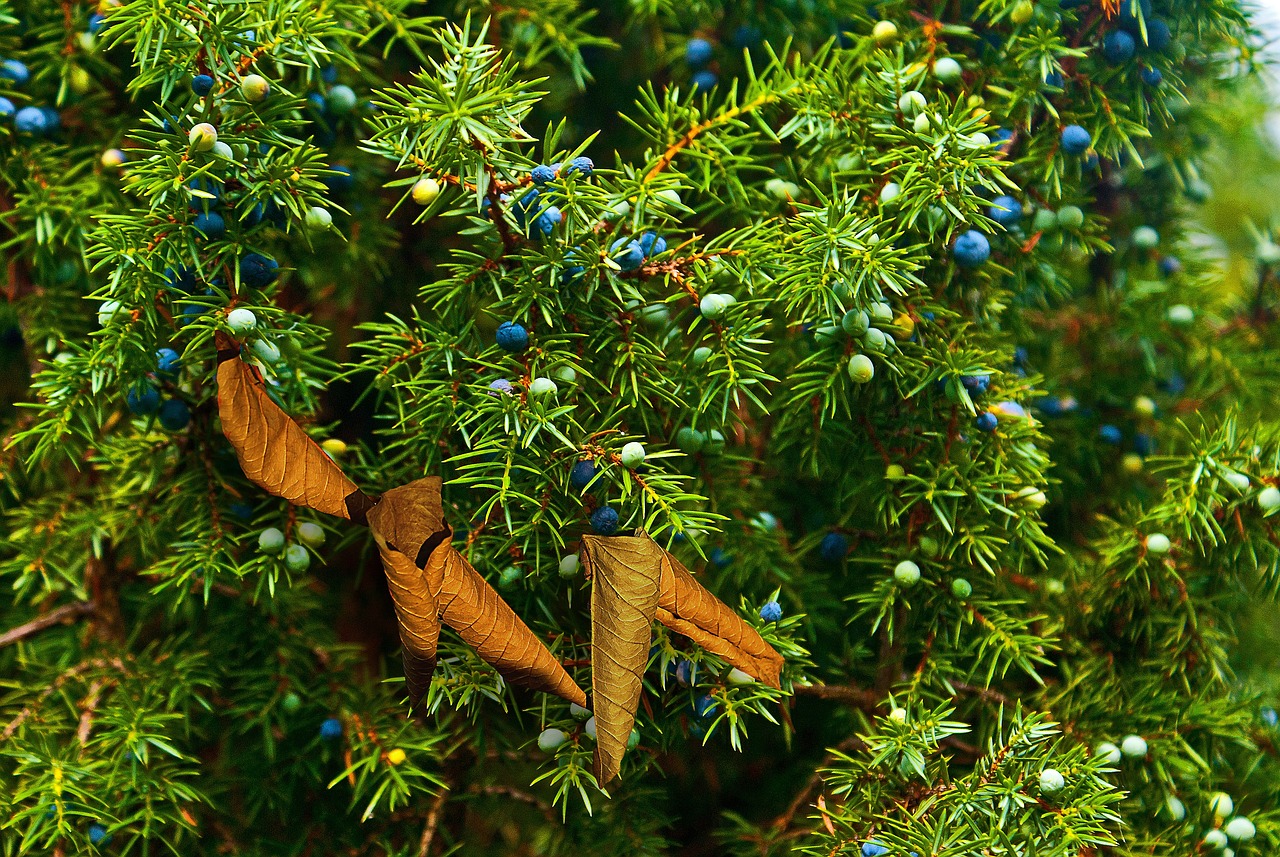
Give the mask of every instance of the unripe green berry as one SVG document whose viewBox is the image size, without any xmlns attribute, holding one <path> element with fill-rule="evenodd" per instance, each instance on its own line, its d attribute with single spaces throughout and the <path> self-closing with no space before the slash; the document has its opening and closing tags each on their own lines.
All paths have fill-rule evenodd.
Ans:
<svg viewBox="0 0 1280 857">
<path fill-rule="evenodd" d="M 1053 210 L 1046 208 L 1038 208 L 1034 214 L 1032 224 L 1032 230 L 1035 232 L 1047 232 L 1055 230 L 1058 226 L 1058 219 L 1057 215 Z"/>
<path fill-rule="evenodd" d="M 1207 831 L 1203 839 L 1203 843 L 1211 850 L 1221 850 L 1229 843 L 1226 835 L 1222 830 L 1214 828 Z"/>
<path fill-rule="evenodd" d="M 913 118 L 927 108 L 928 103 L 924 95 L 918 91 L 912 90 L 904 93 L 898 100 L 897 104 L 899 111 L 909 118 Z"/>
<path fill-rule="evenodd" d="M 1171 795 L 1166 799 L 1165 806 L 1168 814 L 1173 821 L 1180 822 L 1184 820 L 1186 816 L 1186 808 L 1183 802 L 1175 796 Z"/>
<path fill-rule="evenodd" d="M 1039 786 L 1042 794 L 1054 794 L 1062 790 L 1065 785 L 1065 780 L 1062 774 L 1054 768 L 1047 768 L 1042 770 L 1039 776 Z"/>
<path fill-rule="evenodd" d="M 1131 734 L 1125 737 L 1122 741 L 1120 747 L 1121 753 L 1125 756 L 1131 758 L 1142 758 L 1146 756 L 1148 752 L 1148 745 L 1145 739 L 1138 735 Z"/>
<path fill-rule="evenodd" d="M 962 68 L 959 62 L 950 57 L 942 57 L 935 61 L 933 71 L 935 77 L 941 82 L 945 84 L 953 83 L 959 81 L 962 76 Z"/>
<path fill-rule="evenodd" d="M 626 746 L 628 750 L 632 750 L 639 745 L 641 737 L 639 731 L 633 728 L 630 734 L 629 734 Z"/>
<path fill-rule="evenodd" d="M 1147 250 L 1153 249 L 1160 244 L 1160 237 L 1157 231 L 1153 228 L 1149 226 L 1140 226 L 1133 231 L 1131 238 L 1133 244 L 1136 248 Z"/>
<path fill-rule="evenodd" d="M 694 350 L 691 356 L 691 362 L 696 367 L 701 367 L 707 362 L 712 355 L 712 349 L 705 346 L 700 346 Z"/>
<path fill-rule="evenodd" d="M 847 368 L 848 373 L 851 379 L 856 383 L 868 383 L 873 379 L 875 370 L 874 363 L 866 355 L 860 354 L 856 354 L 851 358 Z"/>
<path fill-rule="evenodd" d="M 498 584 L 500 588 L 507 588 L 518 582 L 523 576 L 523 572 L 518 568 L 514 566 L 508 566 L 500 570 Z"/>
<path fill-rule="evenodd" d="M 439 195 L 441 191 L 441 185 L 437 180 L 430 178 L 421 178 L 412 186 L 411 193 L 411 197 L 415 203 L 422 206 L 426 206 L 432 203 Z"/>
<path fill-rule="evenodd" d="M 597 738 L 597 721 L 595 716 L 591 716 L 584 724 L 583 731 L 591 740 L 595 741 Z"/>
<path fill-rule="evenodd" d="M 218 140 L 217 128 L 208 123 L 199 123 L 192 127 L 188 134 L 189 145 L 196 151 L 210 151 Z"/>
<path fill-rule="evenodd" d="M 305 547 L 299 544 L 294 544 L 287 547 L 285 554 L 285 564 L 288 569 L 294 572 L 302 572 L 307 570 L 311 562 L 311 555 Z"/>
<path fill-rule="evenodd" d="M 1238 816 L 1229 820 L 1222 829 L 1228 838 L 1240 842 L 1246 842 L 1252 840 L 1256 834 L 1256 828 L 1249 818 Z"/>
<path fill-rule="evenodd" d="M 624 445 L 621 451 L 620 456 L 623 466 L 632 469 L 639 466 L 645 460 L 646 454 L 645 449 L 642 443 L 636 441 L 632 441 Z"/>
<path fill-rule="evenodd" d="M 251 74 L 246 76 L 241 80 L 240 89 L 242 96 L 251 103 L 259 102 L 266 98 L 270 90 L 270 84 L 267 79 L 257 74 Z"/>
<path fill-rule="evenodd" d="M 1270 513 L 1280 506 L 1280 488 L 1272 486 L 1268 486 L 1258 493 L 1257 500 L 1258 504 L 1264 513 Z"/>
<path fill-rule="evenodd" d="M 871 327 L 863 334 L 862 343 L 867 350 L 875 352 L 880 352 L 884 350 L 888 341 L 886 335 L 879 328 Z"/>
<path fill-rule="evenodd" d="M 324 544 L 326 537 L 324 530 L 321 526 L 313 522 L 300 522 L 297 527 L 297 536 L 300 542 L 305 545 L 314 549 L 318 549 Z"/>
<path fill-rule="evenodd" d="M 929 113 L 925 112 L 918 115 L 914 118 L 912 125 L 914 132 L 921 134 L 928 133 L 932 127 L 933 121 Z"/>
<path fill-rule="evenodd" d="M 552 396 L 557 393 L 558 388 L 554 381 L 546 377 L 539 377 L 531 381 L 529 387 L 529 394 L 535 398 L 540 398 L 548 396 Z"/>
<path fill-rule="evenodd" d="M 549 728 L 540 733 L 537 742 L 539 749 L 548 754 L 553 753 L 568 740 L 568 736 L 564 731 L 554 728 Z"/>
<path fill-rule="evenodd" d="M 1193 323 L 1195 318 L 1195 312 L 1191 307 L 1185 304 L 1175 304 L 1168 308 L 1166 315 L 1170 323 L 1177 325 L 1187 325 Z"/>
<path fill-rule="evenodd" d="M 919 581 L 921 574 L 919 566 L 911 560 L 903 560 L 897 564 L 894 570 L 894 577 L 897 583 L 902 586 L 908 588 L 913 586 Z"/>
<path fill-rule="evenodd" d="M 747 673 L 735 667 L 730 670 L 726 679 L 730 685 L 741 686 L 754 683 L 755 680 Z"/>
<path fill-rule="evenodd" d="M 870 318 L 866 312 L 859 310 L 850 310 L 843 315 L 841 322 L 841 326 L 848 335 L 861 337 L 867 331 L 870 326 Z"/>
<path fill-rule="evenodd" d="M 328 210 L 322 207 L 314 206 L 309 209 L 305 218 L 305 225 L 309 230 L 318 232 L 328 230 L 332 225 L 332 216 Z"/>
<path fill-rule="evenodd" d="M 955 578 L 951 584 L 951 591 L 954 597 L 961 600 L 966 599 L 972 594 L 972 586 L 965 578 Z"/>
<path fill-rule="evenodd" d="M 567 579 L 572 578 L 577 576 L 580 570 L 580 557 L 576 554 L 570 554 L 561 559 L 558 566 L 558 572 L 560 577 Z"/>
<path fill-rule="evenodd" d="M 1010 13 L 1010 19 L 1014 24 L 1021 25 L 1028 23 L 1033 17 L 1035 10 L 1034 4 L 1029 0 L 1019 0 Z"/>
<path fill-rule="evenodd" d="M 1159 555 L 1167 554 L 1171 549 L 1172 545 L 1168 537 L 1160 533 L 1153 533 L 1146 537 L 1145 542 L 1148 552 Z"/>
<path fill-rule="evenodd" d="M 262 552 L 270 554 L 277 554 L 285 545 L 285 535 L 280 529 L 273 527 L 264 530 L 260 533 L 258 541 L 259 548 Z"/>
<path fill-rule="evenodd" d="M 279 361 L 281 355 L 277 346 L 268 340 L 264 339 L 256 339 L 251 346 L 251 350 L 255 356 L 264 362 L 269 364 L 273 364 Z"/>
<path fill-rule="evenodd" d="M 1120 762 L 1122 758 L 1122 752 L 1114 743 L 1108 742 L 1102 742 L 1095 747 L 1095 755 L 1103 759 L 1110 764 L 1116 764 Z"/>
<path fill-rule="evenodd" d="M 708 432 L 707 439 L 704 449 L 704 453 L 708 455 L 717 455 L 723 452 L 725 448 L 726 442 L 724 435 L 718 430 L 713 429 Z"/>
<path fill-rule="evenodd" d="M 255 329 L 257 322 L 255 314 L 250 310 L 243 308 L 237 308 L 230 311 L 227 316 L 227 323 L 232 332 L 238 335 L 244 335 Z"/>
<path fill-rule="evenodd" d="M 1084 212 L 1080 207 L 1073 205 L 1067 205 L 1060 207 L 1056 213 L 1057 224 L 1066 229 L 1078 229 L 1084 224 Z"/>
<path fill-rule="evenodd" d="M 1211 795 L 1209 802 L 1209 808 L 1214 815 L 1220 818 L 1224 818 L 1231 815 L 1234 810 L 1234 802 L 1230 795 L 1223 792 L 1217 792 Z"/>
<path fill-rule="evenodd" d="M 590 710 L 583 707 L 575 703 L 571 703 L 570 708 L 570 715 L 576 720 L 580 722 L 585 721 L 592 716 Z"/>
<path fill-rule="evenodd" d="M 294 692 L 289 692 L 281 699 L 281 707 L 283 711 L 290 714 L 295 713 L 302 707 L 302 701 L 299 695 Z"/>
<path fill-rule="evenodd" d="M 681 428 L 676 434 L 676 443 L 679 449 L 688 455 L 694 455 L 702 450 L 706 441 L 706 437 L 704 433 L 693 428 L 687 426 Z"/>
</svg>

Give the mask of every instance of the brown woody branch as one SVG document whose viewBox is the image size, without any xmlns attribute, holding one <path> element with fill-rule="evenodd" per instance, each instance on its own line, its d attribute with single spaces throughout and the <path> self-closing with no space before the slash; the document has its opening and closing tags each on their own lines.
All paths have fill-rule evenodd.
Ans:
<svg viewBox="0 0 1280 857">
<path fill-rule="evenodd" d="M 96 606 L 94 601 L 86 601 L 64 605 L 0 635 L 0 648 L 13 644 L 51 627 L 67 622 L 94 611 Z"/>
</svg>

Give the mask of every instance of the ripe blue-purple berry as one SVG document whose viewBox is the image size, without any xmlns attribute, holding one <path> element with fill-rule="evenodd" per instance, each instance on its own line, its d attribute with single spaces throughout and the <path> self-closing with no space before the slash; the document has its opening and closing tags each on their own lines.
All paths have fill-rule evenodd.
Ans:
<svg viewBox="0 0 1280 857">
<path fill-rule="evenodd" d="M 538 185 L 543 185 L 553 181 L 556 177 L 556 168 L 546 165 L 539 165 L 534 167 L 530 174 L 531 180 Z"/>
<path fill-rule="evenodd" d="M 1144 84 L 1153 88 L 1160 86 L 1163 80 L 1163 76 L 1160 70 L 1150 67 L 1144 67 L 1140 72 L 1140 76 Z"/>
<path fill-rule="evenodd" d="M 637 239 L 643 253 L 646 258 L 661 254 L 667 249 L 667 243 L 665 239 L 653 231 L 646 231 Z"/>
<path fill-rule="evenodd" d="M 584 460 L 576 463 L 572 469 L 570 475 L 570 483 L 573 488 L 580 490 L 584 489 L 595 478 L 596 472 L 596 468 L 593 462 Z"/>
<path fill-rule="evenodd" d="M 1113 30 L 1104 37 L 1102 47 L 1104 56 L 1111 65 L 1121 65 L 1132 60 L 1136 52 L 1136 43 L 1132 35 L 1123 30 Z"/>
<path fill-rule="evenodd" d="M 1122 431 L 1117 427 L 1110 424 L 1104 424 L 1099 429 L 1099 437 L 1105 442 L 1109 444 L 1115 445 L 1120 443 L 1122 439 Z"/>
<path fill-rule="evenodd" d="M 44 134 L 48 129 L 48 122 L 44 112 L 40 108 L 29 106 L 17 111 L 14 121 L 15 129 L 20 133 L 35 135 Z"/>
<path fill-rule="evenodd" d="M 703 69 L 693 74 L 690 81 L 692 91 L 708 91 L 714 88 L 718 82 L 718 78 L 715 73 L 707 69 Z"/>
<path fill-rule="evenodd" d="M 978 267 L 987 261 L 990 256 L 990 244 L 986 236 L 976 230 L 970 229 L 956 238 L 952 247 L 952 254 L 956 263 L 962 267 L 971 268 Z"/>
<path fill-rule="evenodd" d="M 207 74 L 197 74 L 192 79 L 190 86 L 195 95 L 203 97 L 206 96 L 212 91 L 214 84 L 214 78 Z"/>
<path fill-rule="evenodd" d="M 1022 204 L 1015 198 L 1008 195 L 996 196 L 987 212 L 991 219 L 1007 227 L 1016 226 L 1022 218 Z"/>
<path fill-rule="evenodd" d="M 1064 127 L 1061 133 L 1061 147 L 1064 152 L 1070 155 L 1077 156 L 1083 155 L 1089 148 L 1092 142 L 1091 135 L 1086 129 L 1079 125 L 1072 124 Z"/>
<path fill-rule="evenodd" d="M 643 264 L 645 256 L 644 250 L 638 241 L 621 238 L 612 244 L 610 250 L 612 257 L 618 265 L 620 270 L 624 272 L 630 272 L 639 269 Z"/>
<path fill-rule="evenodd" d="M 0 119 L 7 119 L 11 117 L 16 113 L 17 109 L 13 102 L 10 99 L 0 96 Z"/>
<path fill-rule="evenodd" d="M 771 600 L 762 606 L 759 611 L 759 615 L 762 620 L 766 622 L 777 622 L 781 620 L 783 613 L 781 606 L 777 601 Z"/>
<path fill-rule="evenodd" d="M 714 49 L 711 43 L 705 39 L 699 38 L 690 39 L 686 46 L 685 59 L 690 66 L 700 67 L 711 61 L 714 53 Z"/>
<path fill-rule="evenodd" d="M 335 740 L 339 738 L 343 735 L 343 727 L 341 721 L 335 717 L 329 717 L 322 722 L 319 732 L 321 738 L 325 740 Z"/>
<path fill-rule="evenodd" d="M 148 382 L 142 382 L 127 391 L 126 396 L 126 403 L 128 408 L 132 413 L 142 415 L 154 413 L 160 406 L 160 395 L 157 389 Z"/>
<path fill-rule="evenodd" d="M 594 171 L 594 162 L 588 157 L 582 155 L 571 160 L 561 171 L 561 175 L 566 176 L 577 174 L 584 178 L 588 178 L 592 176 Z"/>
<path fill-rule="evenodd" d="M 106 828 L 102 825 L 97 823 L 92 823 L 88 829 L 88 836 L 90 843 L 96 846 L 103 844 L 111 838 Z"/>
<path fill-rule="evenodd" d="M 171 431 L 179 431 L 187 427 L 190 421 L 190 411 L 186 403 L 179 399 L 169 399 L 162 404 L 159 409 L 158 419 L 162 426 Z"/>
<path fill-rule="evenodd" d="M 1162 19 L 1148 19 L 1146 26 L 1147 32 L 1146 47 L 1150 50 L 1158 52 L 1164 52 L 1172 42 L 1172 34 L 1168 23 Z"/>
<path fill-rule="evenodd" d="M 0 63 L 0 79 L 4 79 L 12 81 L 14 87 L 19 88 L 29 81 L 30 77 L 30 72 L 25 64 L 17 60 L 9 59 Z"/>
<path fill-rule="evenodd" d="M 221 215 L 215 212 L 206 212 L 198 215 L 193 222 L 193 227 L 209 239 L 219 239 L 225 236 L 226 231 L 225 220 Z"/>
<path fill-rule="evenodd" d="M 162 375 L 171 376 L 176 375 L 181 368 L 181 362 L 179 354 L 173 349 L 165 347 L 156 351 L 157 365 L 157 372 Z"/>
<path fill-rule="evenodd" d="M 988 390 L 990 382 L 990 374 L 976 374 L 974 375 L 967 375 L 960 378 L 962 386 L 972 395 L 979 395 L 984 393 Z"/>
<path fill-rule="evenodd" d="M 606 536 L 611 535 L 619 528 L 619 516 L 617 511 L 609 506 L 602 506 L 590 514 L 590 523 L 593 529 L 597 534 Z"/>
<path fill-rule="evenodd" d="M 994 432 L 998 424 L 998 418 L 994 413 L 987 411 L 978 415 L 975 420 L 975 424 L 978 429 L 985 432 Z"/>
<path fill-rule="evenodd" d="M 278 271 L 278 262 L 256 253 L 249 253 L 241 258 L 238 266 L 241 279 L 244 284 L 254 288 L 263 288 L 276 279 Z"/>
<path fill-rule="evenodd" d="M 848 538 L 843 533 L 835 532 L 830 532 L 825 535 L 820 544 L 819 552 L 822 559 L 827 562 L 838 562 L 844 558 L 848 552 L 849 546 Z"/>
<path fill-rule="evenodd" d="M 517 353 L 524 350 L 529 345 L 529 338 L 528 333 L 524 326 L 516 322 L 504 322 L 497 328 L 496 342 L 500 348 L 511 353 Z"/>
</svg>

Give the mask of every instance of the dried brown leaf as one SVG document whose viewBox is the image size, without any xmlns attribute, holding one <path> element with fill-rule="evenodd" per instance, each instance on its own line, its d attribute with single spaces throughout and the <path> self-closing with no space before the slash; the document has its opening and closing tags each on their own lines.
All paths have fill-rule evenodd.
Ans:
<svg viewBox="0 0 1280 857">
<path fill-rule="evenodd" d="M 401 639 L 407 653 L 421 641 L 430 640 L 431 664 L 433 668 L 440 619 L 513 684 L 551 693 L 585 706 L 587 697 L 567 673 L 560 662 L 450 543 L 451 531 L 444 521 L 439 477 L 427 477 L 387 492 L 367 516 L 376 534 L 395 549 L 400 557 L 413 557 L 416 579 L 402 563 L 395 569 L 386 565 L 389 584 L 401 623 Z M 421 615 L 428 603 L 435 606 L 434 627 Z M 411 701 L 417 702 L 410 681 Z"/>
<path fill-rule="evenodd" d="M 701 585 L 675 557 L 664 551 L 657 619 L 672 630 L 685 636 L 701 647 L 769 686 L 780 689 L 780 672 L 784 661 L 781 655 L 766 642 L 753 627 Z"/>
<path fill-rule="evenodd" d="M 559 661 L 513 611 L 510 607 L 449 542 L 444 542 L 433 551 L 426 565 L 427 577 L 433 580 L 438 573 L 442 582 L 438 598 L 444 623 L 450 627 L 488 663 L 493 665 L 510 683 L 557 695 L 568 701 L 586 707 L 586 694 L 572 679 Z"/>
<path fill-rule="evenodd" d="M 325 513 L 361 522 L 373 500 L 362 493 L 331 458 L 286 414 L 268 397 L 258 373 L 240 359 L 236 342 L 220 334 L 218 342 L 218 406 L 224 434 L 234 449 L 246 476 L 265 490 L 298 505 L 306 506 Z"/>
<path fill-rule="evenodd" d="M 428 689 L 436 665 L 440 620 L 439 594 L 442 583 L 438 577 L 434 581 L 423 567 L 432 549 L 449 539 L 451 532 L 444 522 L 441 498 L 441 480 L 437 477 L 428 477 L 387 492 L 368 513 L 368 521 L 377 543 L 397 616 L 407 688 L 411 705 L 416 706 Z"/>
<path fill-rule="evenodd" d="M 597 730 L 595 764 L 597 782 L 602 787 L 616 777 L 633 726 L 652 634 L 652 624 L 658 604 L 663 551 L 646 535 L 641 533 L 633 536 L 584 536 L 581 544 L 584 564 L 593 581 L 591 599 L 592 641 L 592 698 Z"/>
</svg>

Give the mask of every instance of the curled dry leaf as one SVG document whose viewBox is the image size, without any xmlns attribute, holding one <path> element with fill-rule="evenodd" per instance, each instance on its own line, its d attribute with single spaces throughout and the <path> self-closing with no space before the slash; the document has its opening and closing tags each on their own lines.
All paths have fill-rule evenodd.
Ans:
<svg viewBox="0 0 1280 857">
<path fill-rule="evenodd" d="M 364 522 L 366 513 L 374 501 L 359 489 L 330 457 L 268 396 L 258 373 L 239 358 L 239 344 L 221 333 L 218 338 L 218 406 L 223 432 L 234 449 L 245 475 L 264 489 L 293 503 L 358 522 Z"/>
<path fill-rule="evenodd" d="M 408 694 L 411 706 L 416 706 L 428 689 L 436 664 L 440 622 L 439 601 L 440 581 L 438 574 L 433 581 L 424 569 L 425 558 L 435 546 L 447 541 L 451 533 L 443 518 L 440 478 L 428 477 L 387 492 L 367 515 L 380 554 L 397 617 Z"/>
<path fill-rule="evenodd" d="M 781 655 L 764 640 L 752 625 L 703 587 L 675 557 L 664 551 L 657 618 L 663 624 L 756 679 L 774 688 L 780 688 L 780 672 L 784 661 Z"/>
<path fill-rule="evenodd" d="M 552 654 L 451 544 L 451 530 L 444 520 L 439 477 L 427 477 L 388 492 L 380 501 L 368 497 L 344 474 L 339 466 L 268 396 L 256 371 L 239 358 L 239 343 L 219 333 L 218 402 L 223 432 L 233 447 L 247 477 L 266 490 L 293 503 L 372 526 L 396 611 L 410 701 L 416 705 L 428 688 L 434 670 L 441 619 L 512 683 L 553 693 L 584 706 L 587 698 Z"/>
<path fill-rule="evenodd" d="M 400 624 L 411 703 L 416 704 L 429 685 L 441 619 L 512 684 L 550 693 L 584 706 L 587 698 L 556 658 L 497 593 L 451 545 L 451 531 L 443 518 L 440 478 L 430 476 L 387 492 L 367 516 L 378 540 Z M 425 675 L 409 676 L 418 667 L 425 668 Z M 411 665 L 408 653 L 412 652 L 416 661 Z"/>
<path fill-rule="evenodd" d="M 606 537 L 587 535 L 582 538 L 582 554 L 585 566 L 592 579 L 591 604 L 592 643 L 592 699 L 596 725 L 595 777 L 601 788 L 616 777 L 633 726 L 652 635 L 652 625 L 658 605 L 662 551 L 646 534 Z"/>
<path fill-rule="evenodd" d="M 592 580 L 592 674 L 594 707 L 597 723 L 596 777 L 602 786 L 616 776 L 633 724 L 651 639 L 651 626 L 654 619 L 755 678 L 777 689 L 784 659 L 747 622 L 697 582 L 684 566 L 643 532 L 630 536 L 583 536 L 583 558 Z"/>
</svg>

